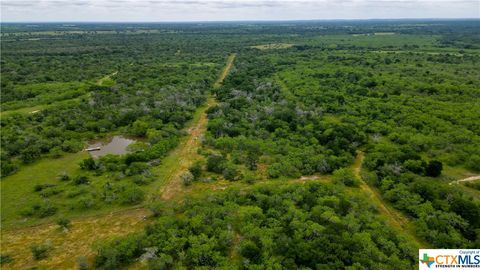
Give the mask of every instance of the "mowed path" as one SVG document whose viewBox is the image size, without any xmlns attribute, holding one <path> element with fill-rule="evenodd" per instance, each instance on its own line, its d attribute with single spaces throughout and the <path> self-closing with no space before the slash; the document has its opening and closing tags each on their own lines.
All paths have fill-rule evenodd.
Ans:
<svg viewBox="0 0 480 270">
<path fill-rule="evenodd" d="M 68 232 L 64 232 L 55 224 L 44 224 L 32 227 L 2 231 L 1 236 L 2 254 L 8 254 L 12 256 L 14 262 L 2 265 L 1 269 L 28 269 L 36 266 L 40 269 L 76 269 L 76 261 L 79 256 L 85 256 L 93 263 L 94 252 L 91 247 L 97 241 L 101 241 L 141 230 L 150 220 L 144 218 L 151 213 L 147 209 L 139 208 L 130 208 L 116 211 L 111 213 L 79 218 L 72 220 L 71 228 Z M 159 198 L 166 199 L 172 199 L 183 187 L 180 177 L 199 156 L 197 152 L 201 144 L 200 137 L 205 132 L 207 121 L 206 110 L 217 103 L 213 97 L 209 97 L 206 105 L 198 109 L 187 131 L 188 135 L 182 139 L 181 144 L 165 158 L 155 172 L 159 176 L 158 187 L 152 186 L 152 191 L 148 200 L 154 200 Z M 31 244 L 40 244 L 49 242 L 53 248 L 49 253 L 48 258 L 38 261 L 33 260 L 30 248 Z M 213 87 L 218 89 L 233 66 L 236 54 L 230 54 L 226 64 Z"/>
<path fill-rule="evenodd" d="M 369 186 L 362 178 L 360 173 L 364 158 L 364 153 L 359 150 L 357 156 L 353 165 L 353 169 L 354 173 L 360 180 L 360 187 L 373 204 L 377 206 L 380 213 L 384 215 L 387 219 L 388 223 L 393 227 L 402 232 L 407 236 L 420 248 L 427 248 L 428 244 L 424 241 L 416 237 L 414 230 L 414 226 L 408 218 L 401 213 L 384 202 L 377 190 Z"/>
<path fill-rule="evenodd" d="M 167 164 L 171 166 L 163 166 L 167 171 L 162 175 L 165 180 L 159 192 L 161 198 L 165 200 L 169 200 L 182 191 L 183 187 L 181 175 L 186 172 L 193 163 L 201 157 L 197 152 L 201 145 L 201 139 L 206 130 L 206 125 L 208 121 L 206 113 L 208 109 L 216 104 L 216 100 L 212 96 L 208 98 L 206 106 L 202 107 L 197 113 L 197 118 L 188 130 L 188 136 L 185 140 L 181 142 L 180 146 L 175 149 L 164 164 Z M 224 80 L 231 70 L 236 56 L 236 54 L 234 53 L 228 56 L 227 62 L 213 86 L 214 89 L 218 89 L 222 84 Z"/>
</svg>

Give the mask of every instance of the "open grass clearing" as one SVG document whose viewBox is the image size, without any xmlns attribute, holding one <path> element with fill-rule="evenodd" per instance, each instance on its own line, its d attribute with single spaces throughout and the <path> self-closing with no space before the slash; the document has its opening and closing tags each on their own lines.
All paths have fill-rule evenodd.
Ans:
<svg viewBox="0 0 480 270">
<path fill-rule="evenodd" d="M 284 43 L 273 43 L 269 44 L 265 44 L 252 46 L 250 47 L 253 48 L 261 50 L 265 50 L 282 49 L 287 49 L 292 47 L 296 44 Z"/>
<path fill-rule="evenodd" d="M 118 212 L 112 212 L 106 215 L 95 216 L 78 219 L 72 221 L 68 231 L 64 231 L 57 224 L 49 224 L 10 231 L 2 234 L 2 254 L 8 254 L 13 257 L 13 262 L 2 266 L 2 269 L 29 269 L 36 266 L 40 269 L 76 269 L 76 264 L 78 256 L 86 256 L 92 264 L 95 252 L 90 247 L 97 242 L 102 242 L 108 239 L 135 231 L 141 230 L 150 220 L 144 217 L 149 215 L 149 211 L 144 209 L 133 209 L 133 210 Z M 45 259 L 37 261 L 33 260 L 30 248 L 31 244 L 40 244 L 43 243 L 50 243 L 52 248 L 49 252 L 49 256 Z"/>
</svg>

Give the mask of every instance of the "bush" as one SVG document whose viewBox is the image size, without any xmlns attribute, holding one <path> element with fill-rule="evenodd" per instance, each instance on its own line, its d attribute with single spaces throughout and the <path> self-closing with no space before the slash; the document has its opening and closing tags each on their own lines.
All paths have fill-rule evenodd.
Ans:
<svg viewBox="0 0 480 270">
<path fill-rule="evenodd" d="M 164 213 L 165 207 L 164 203 L 162 202 L 153 202 L 155 203 L 151 203 L 148 207 L 150 211 L 152 211 L 154 217 L 158 217 L 162 215 Z"/>
<path fill-rule="evenodd" d="M 417 174 L 422 175 L 425 173 L 426 162 L 422 160 L 408 160 L 404 162 L 404 167 L 408 170 L 412 172 Z"/>
<path fill-rule="evenodd" d="M 98 248 L 96 260 L 95 262 L 97 266 L 102 267 L 105 269 L 121 269 L 120 266 L 125 265 L 133 261 L 137 258 L 142 255 L 144 247 L 142 241 L 142 237 L 139 235 L 131 235 L 118 240 L 114 240 L 110 242 L 104 244 Z"/>
<path fill-rule="evenodd" d="M 134 175 L 132 179 L 133 183 L 140 186 L 149 184 L 150 180 L 146 177 L 143 175 Z"/>
<path fill-rule="evenodd" d="M 74 153 L 80 151 L 82 148 L 82 143 L 73 139 L 69 140 L 64 141 L 61 147 L 63 151 L 71 153 Z"/>
<path fill-rule="evenodd" d="M 197 178 L 200 177 L 200 176 L 202 172 L 202 165 L 200 161 L 195 161 L 189 168 L 190 173 L 194 176 L 195 179 L 199 179 Z"/>
<path fill-rule="evenodd" d="M 145 196 L 144 192 L 139 188 L 135 186 L 125 186 L 123 190 L 120 195 L 120 199 L 121 203 L 134 205 L 132 204 L 137 204 L 143 201 Z"/>
<path fill-rule="evenodd" d="M 91 209 L 95 207 L 96 205 L 96 200 L 90 195 L 84 195 L 86 196 L 81 196 L 75 203 L 75 207 L 79 209 L 85 210 L 86 209 Z"/>
<path fill-rule="evenodd" d="M 7 254 L 0 254 L 0 265 L 2 265 L 12 262 L 13 260 L 11 256 Z"/>
<path fill-rule="evenodd" d="M 212 154 L 207 157 L 207 169 L 208 171 L 220 174 L 222 173 L 225 166 L 225 162 L 226 162 L 225 158 L 223 156 L 219 155 Z"/>
<path fill-rule="evenodd" d="M 437 177 L 440 175 L 443 168 L 443 164 L 439 161 L 435 160 L 433 160 L 428 163 L 428 164 L 425 171 L 427 176 L 436 177 Z"/>
<path fill-rule="evenodd" d="M 67 190 L 66 197 L 69 198 L 73 198 L 78 196 L 81 195 L 88 193 L 89 191 L 87 187 L 73 187 L 73 189 L 68 191 Z"/>
<path fill-rule="evenodd" d="M 194 177 L 193 174 L 189 172 L 186 172 L 180 176 L 183 184 L 186 186 L 192 185 L 190 184 L 194 181 Z"/>
<path fill-rule="evenodd" d="M 89 184 L 89 179 L 88 177 L 83 175 L 79 175 L 74 178 L 74 184 L 77 185 L 85 184 Z"/>
<path fill-rule="evenodd" d="M 231 164 L 230 164 L 226 166 L 225 167 L 222 173 L 223 173 L 223 175 L 226 180 L 233 181 L 239 180 L 241 178 L 239 172 L 235 166 Z"/>
<path fill-rule="evenodd" d="M 35 192 L 39 192 L 43 190 L 49 188 L 57 186 L 55 184 L 51 184 L 45 183 L 47 184 L 37 184 L 34 186 L 34 190 Z"/>
<path fill-rule="evenodd" d="M 132 162 L 129 166 L 126 171 L 126 175 L 130 176 L 135 175 L 141 174 L 145 173 L 149 171 L 149 166 L 147 163 L 143 162 Z"/>
<path fill-rule="evenodd" d="M 57 212 L 58 208 L 54 206 L 49 202 L 47 200 L 47 202 L 35 204 L 32 207 L 32 214 L 40 218 L 42 218 L 54 215 Z"/>
<path fill-rule="evenodd" d="M 278 178 L 281 174 L 281 164 L 277 163 L 273 163 L 275 164 L 272 164 L 268 167 L 267 172 L 269 178 Z"/>
<path fill-rule="evenodd" d="M 70 227 L 70 223 L 71 223 L 69 219 L 65 218 L 60 218 L 57 220 L 57 224 L 62 228 L 67 229 Z"/>
<path fill-rule="evenodd" d="M 66 181 L 70 180 L 70 179 L 69 175 L 65 172 L 63 172 L 59 174 L 58 179 L 61 181 Z"/>
<path fill-rule="evenodd" d="M 34 244 L 29 248 L 31 248 L 32 256 L 34 260 L 40 260 L 48 257 L 48 252 L 49 252 L 51 248 L 50 244 L 46 243 L 44 244 Z"/>
<path fill-rule="evenodd" d="M 334 181 L 338 183 L 342 183 L 347 186 L 353 187 L 354 186 L 358 186 L 359 182 L 357 178 L 350 169 L 344 168 L 340 169 L 338 169 L 334 171 L 332 176 Z"/>
<path fill-rule="evenodd" d="M 63 152 L 61 148 L 62 147 L 57 146 L 52 148 L 51 148 L 49 152 L 51 157 L 54 158 L 60 158 L 62 156 Z"/>
<path fill-rule="evenodd" d="M 88 158 L 83 160 L 80 164 L 81 169 L 86 170 L 94 170 L 98 169 L 98 165 L 92 157 L 90 157 Z"/>
</svg>

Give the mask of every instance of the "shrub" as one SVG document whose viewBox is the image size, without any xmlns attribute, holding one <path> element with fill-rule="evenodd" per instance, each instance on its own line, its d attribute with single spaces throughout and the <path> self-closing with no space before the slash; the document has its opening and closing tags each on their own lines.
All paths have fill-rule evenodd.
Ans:
<svg viewBox="0 0 480 270">
<path fill-rule="evenodd" d="M 2 265 L 12 262 L 13 260 L 11 256 L 7 254 L 0 254 L 0 265 Z"/>
<path fill-rule="evenodd" d="M 139 188 L 135 186 L 125 186 L 122 191 L 120 195 L 120 199 L 121 203 L 128 204 L 137 204 L 143 201 L 145 195 L 143 191 Z"/>
<path fill-rule="evenodd" d="M 68 229 L 70 226 L 70 220 L 66 218 L 59 218 L 57 221 L 57 223 L 61 228 Z"/>
<path fill-rule="evenodd" d="M 75 203 L 76 207 L 80 209 L 90 209 L 95 207 L 96 205 L 96 200 L 91 196 L 87 195 L 79 198 Z"/>
<path fill-rule="evenodd" d="M 207 170 L 211 172 L 214 172 L 220 174 L 222 173 L 226 162 L 224 157 L 220 155 L 219 155 L 211 154 L 213 155 L 209 155 L 207 159 Z"/>
<path fill-rule="evenodd" d="M 240 174 L 236 167 L 234 165 L 230 164 L 226 166 L 225 167 L 223 170 L 223 175 L 226 180 L 233 181 L 239 180 L 240 176 Z"/>
<path fill-rule="evenodd" d="M 34 244 L 30 246 L 31 250 L 33 259 L 36 260 L 40 260 L 48 257 L 48 253 L 51 248 L 50 244 L 46 243 L 44 244 Z"/>
<path fill-rule="evenodd" d="M 57 212 L 58 208 L 51 204 L 51 203 L 47 201 L 43 203 L 34 204 L 32 207 L 33 212 L 32 210 L 33 215 L 38 216 L 36 217 L 42 218 L 54 215 Z"/>
<path fill-rule="evenodd" d="M 196 179 L 201 175 L 202 171 L 202 165 L 200 161 L 197 161 L 193 163 L 189 168 L 190 173 L 194 176 L 195 180 Z"/>
<path fill-rule="evenodd" d="M 40 195 L 45 198 L 52 197 L 50 196 L 56 195 L 64 191 L 62 189 L 54 188 L 47 188 L 49 189 L 45 189 L 40 192 Z"/>
<path fill-rule="evenodd" d="M 64 141 L 61 147 L 63 151 L 73 153 L 77 152 L 82 149 L 82 145 L 80 142 L 73 139 L 69 140 Z"/>
<path fill-rule="evenodd" d="M 163 202 L 153 202 L 155 203 L 151 203 L 148 207 L 152 212 L 154 217 L 158 217 L 162 215 L 164 213 L 165 207 L 165 206 Z"/>
<path fill-rule="evenodd" d="M 277 163 L 274 163 L 268 167 L 267 172 L 269 178 L 277 178 L 281 175 L 281 171 L 280 170 L 281 164 Z"/>
<path fill-rule="evenodd" d="M 89 184 L 89 178 L 87 176 L 81 175 L 79 175 L 74 178 L 74 184 L 77 185 L 85 184 Z"/>
<path fill-rule="evenodd" d="M 37 184 L 34 186 L 34 190 L 35 192 L 39 192 L 43 190 L 51 187 L 55 187 L 57 185 L 53 184 L 49 184 L 48 183 L 44 184 Z"/>
<path fill-rule="evenodd" d="M 139 186 L 146 185 L 150 182 L 148 178 L 143 175 L 137 175 L 133 176 L 132 180 L 134 184 L 139 185 Z"/>
<path fill-rule="evenodd" d="M 422 175 L 425 173 L 426 162 L 422 160 L 406 160 L 404 163 L 405 168 L 410 171 L 417 174 Z"/>
<path fill-rule="evenodd" d="M 89 191 L 87 187 L 73 187 L 73 189 L 68 191 L 66 194 L 66 197 L 69 198 L 73 198 L 78 196 L 81 195 L 88 193 Z"/>
<path fill-rule="evenodd" d="M 51 157 L 54 158 L 60 158 L 62 156 L 63 152 L 61 148 L 62 147 L 56 146 L 52 148 L 51 148 L 49 152 Z"/>
<path fill-rule="evenodd" d="M 181 175 L 181 178 L 182 182 L 185 186 L 189 186 L 194 180 L 194 178 L 193 174 L 189 172 L 185 172 L 185 173 Z"/>
<path fill-rule="evenodd" d="M 130 176 L 135 175 L 141 174 L 147 172 L 148 172 L 149 166 L 147 163 L 143 162 L 132 162 L 129 166 L 126 171 L 126 175 Z"/>
<path fill-rule="evenodd" d="M 70 179 L 69 175 L 65 172 L 63 172 L 58 175 L 58 179 L 61 181 L 66 181 L 70 180 Z"/>
<path fill-rule="evenodd" d="M 442 162 L 435 160 L 433 160 L 428 163 L 428 164 L 425 171 L 426 171 L 426 176 L 437 177 L 440 175 L 443 168 L 443 166 Z"/>
<path fill-rule="evenodd" d="M 98 165 L 92 157 L 88 157 L 90 158 L 85 159 L 80 163 L 80 167 L 85 170 L 94 170 L 98 169 Z"/>
<path fill-rule="evenodd" d="M 142 241 L 141 235 L 130 235 L 124 238 L 105 243 L 98 248 L 96 260 L 95 262 L 97 266 L 103 267 L 105 269 L 120 269 L 122 265 L 125 265 L 131 262 L 136 258 L 142 255 L 144 247 Z"/>
</svg>

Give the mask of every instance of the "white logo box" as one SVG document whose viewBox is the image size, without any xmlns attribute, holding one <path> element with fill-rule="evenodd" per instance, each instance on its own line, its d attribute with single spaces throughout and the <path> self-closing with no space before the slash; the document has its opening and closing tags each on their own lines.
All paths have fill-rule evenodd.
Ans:
<svg viewBox="0 0 480 270">
<path fill-rule="evenodd" d="M 480 249 L 420 249 L 418 262 L 420 270 L 439 269 L 480 269 Z"/>
</svg>

